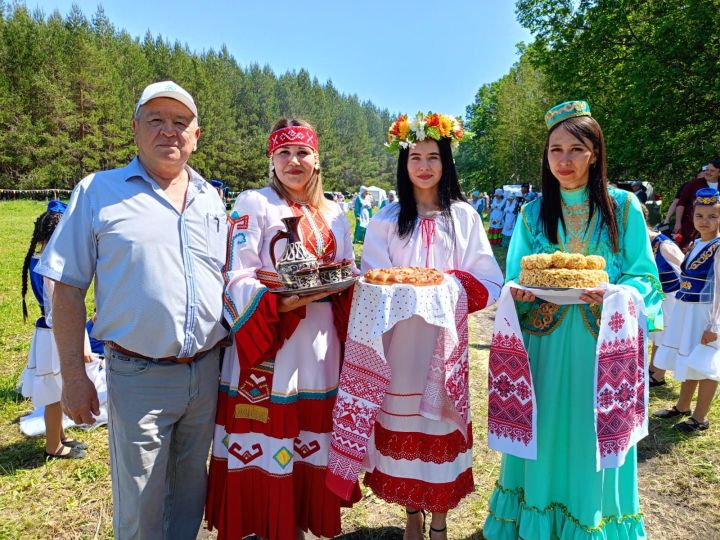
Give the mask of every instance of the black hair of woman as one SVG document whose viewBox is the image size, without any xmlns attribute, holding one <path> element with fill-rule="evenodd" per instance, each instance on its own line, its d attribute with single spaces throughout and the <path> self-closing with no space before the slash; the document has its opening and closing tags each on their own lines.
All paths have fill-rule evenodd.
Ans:
<svg viewBox="0 0 720 540">
<path fill-rule="evenodd" d="M 466 202 L 466 198 L 461 189 L 452 154 L 451 142 L 449 138 L 443 138 L 437 140 L 442 166 L 442 175 L 437 186 L 438 194 L 438 204 L 441 210 L 441 216 L 451 224 L 451 235 L 454 240 L 454 227 L 451 216 L 450 208 L 453 202 L 458 201 Z M 400 206 L 397 225 L 400 238 L 405 238 L 411 235 L 416 223 L 418 215 L 413 185 L 408 172 L 409 147 L 400 150 L 398 160 L 396 189 Z"/>
<path fill-rule="evenodd" d="M 28 287 L 28 278 L 30 262 L 37 249 L 38 246 L 44 246 L 48 242 L 54 231 L 60 221 L 62 214 L 58 212 L 51 212 L 45 211 L 35 220 L 33 233 L 28 250 L 23 263 L 22 272 L 22 290 L 21 288 L 23 320 L 26 321 L 28 316 L 27 304 L 25 299 Z"/>
<path fill-rule="evenodd" d="M 553 243 L 558 244 L 558 223 L 565 225 L 562 212 L 562 202 L 559 182 L 550 169 L 548 155 L 550 135 L 561 126 L 569 133 L 584 144 L 590 143 L 596 157 L 595 163 L 590 165 L 588 182 L 589 212 L 586 230 L 588 229 L 595 211 L 599 211 L 600 225 L 604 225 L 607 229 L 613 253 L 619 253 L 619 232 L 616 217 L 616 203 L 609 194 L 606 164 L 606 148 L 602 129 L 595 119 L 589 116 L 578 116 L 569 118 L 553 126 L 548 132 L 544 150 L 542 168 L 542 199 L 539 217 L 547 237 Z"/>
</svg>

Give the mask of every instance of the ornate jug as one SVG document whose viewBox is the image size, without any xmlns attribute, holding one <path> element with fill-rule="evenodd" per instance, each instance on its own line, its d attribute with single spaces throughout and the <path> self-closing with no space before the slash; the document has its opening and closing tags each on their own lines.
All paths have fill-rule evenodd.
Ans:
<svg viewBox="0 0 720 540">
<path fill-rule="evenodd" d="M 318 275 L 318 263 L 317 258 L 305 248 L 298 232 L 298 228 L 301 216 L 294 216 L 281 219 L 287 230 L 278 232 L 272 239 L 269 247 L 271 259 L 281 281 L 290 289 L 299 289 L 317 286 L 321 284 Z M 277 241 L 283 238 L 287 239 L 287 245 L 281 257 L 276 260 L 274 247 Z"/>
</svg>

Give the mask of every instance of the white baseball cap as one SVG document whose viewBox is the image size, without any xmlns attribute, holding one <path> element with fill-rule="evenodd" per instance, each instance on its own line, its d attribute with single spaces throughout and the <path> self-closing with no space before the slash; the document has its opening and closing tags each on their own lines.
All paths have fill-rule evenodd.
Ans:
<svg viewBox="0 0 720 540">
<path fill-rule="evenodd" d="M 144 89 L 135 109 L 136 115 L 139 108 L 151 100 L 156 98 L 165 97 L 177 100 L 186 106 L 193 114 L 196 118 L 198 115 L 196 105 L 191 95 L 184 89 L 176 83 L 172 81 L 163 81 L 150 84 Z"/>
</svg>

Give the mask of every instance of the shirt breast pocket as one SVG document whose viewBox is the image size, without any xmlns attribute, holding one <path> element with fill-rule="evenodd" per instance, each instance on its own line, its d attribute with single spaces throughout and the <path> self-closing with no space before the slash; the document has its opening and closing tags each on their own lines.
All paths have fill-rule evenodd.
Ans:
<svg viewBox="0 0 720 540">
<path fill-rule="evenodd" d="M 214 259 L 221 265 L 225 265 L 227 248 L 227 214 L 209 213 L 206 216 L 206 238 L 207 254 Z"/>
</svg>

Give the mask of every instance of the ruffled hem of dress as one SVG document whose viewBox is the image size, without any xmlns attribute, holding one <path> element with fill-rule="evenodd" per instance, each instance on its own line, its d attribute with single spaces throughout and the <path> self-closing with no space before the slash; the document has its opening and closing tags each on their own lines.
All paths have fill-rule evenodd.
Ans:
<svg viewBox="0 0 720 540">
<path fill-rule="evenodd" d="M 490 500 L 489 514 L 483 529 L 483 534 L 486 540 L 555 540 L 642 540 L 646 538 L 642 513 L 604 516 L 597 526 L 583 525 L 561 502 L 552 502 L 544 509 L 528 505 L 524 501 L 522 489 L 507 489 L 497 484 Z"/>
</svg>

